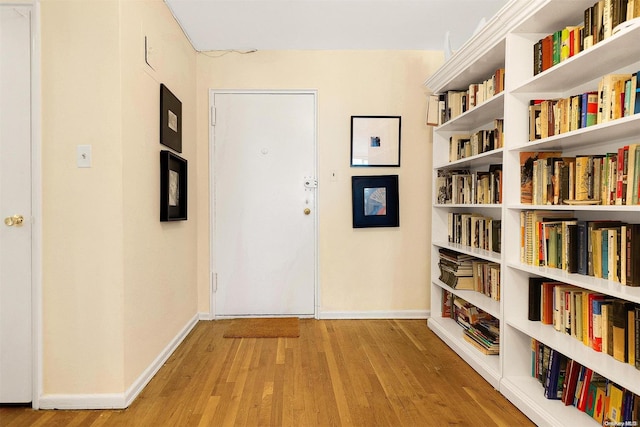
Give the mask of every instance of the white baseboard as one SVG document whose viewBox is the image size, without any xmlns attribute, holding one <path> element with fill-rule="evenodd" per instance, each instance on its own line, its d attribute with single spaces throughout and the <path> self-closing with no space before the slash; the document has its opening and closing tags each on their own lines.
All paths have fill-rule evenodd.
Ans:
<svg viewBox="0 0 640 427">
<path fill-rule="evenodd" d="M 199 312 L 198 315 L 198 320 L 203 321 L 215 320 L 211 313 L 207 312 Z"/>
<path fill-rule="evenodd" d="M 320 311 L 318 318 L 327 320 L 332 319 L 427 319 L 430 315 L 430 310 L 401 310 L 397 311 Z"/>
<path fill-rule="evenodd" d="M 39 397 L 39 409 L 123 409 L 129 406 L 135 399 L 172 354 L 196 325 L 200 318 L 200 314 L 196 314 L 185 326 L 171 341 L 156 358 L 133 383 L 125 392 L 121 393 L 87 394 L 46 394 Z"/>
</svg>

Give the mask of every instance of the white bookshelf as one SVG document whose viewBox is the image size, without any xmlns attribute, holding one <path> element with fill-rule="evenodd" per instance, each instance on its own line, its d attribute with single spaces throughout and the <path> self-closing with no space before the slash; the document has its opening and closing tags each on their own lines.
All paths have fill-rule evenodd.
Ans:
<svg viewBox="0 0 640 427">
<path fill-rule="evenodd" d="M 602 75 L 640 71 L 640 27 L 628 28 L 538 75 L 533 75 L 533 45 L 543 37 L 564 27 L 582 22 L 585 9 L 593 5 L 593 0 L 548 0 L 531 2 L 517 0 L 510 2 L 477 34 L 424 83 L 432 93 L 466 89 L 469 84 L 484 81 L 498 68 L 505 67 L 505 91 L 477 107 L 440 126 L 433 128 L 433 174 L 431 316 L 428 326 L 468 363 L 538 425 L 598 425 L 592 418 L 573 407 L 544 398 L 542 386 L 531 375 L 531 338 L 540 341 L 635 393 L 640 395 L 640 370 L 593 350 L 573 337 L 557 331 L 551 326 L 528 320 L 528 279 L 533 276 L 544 277 L 640 304 L 640 288 L 628 287 L 615 282 L 577 274 L 571 274 L 559 269 L 529 266 L 520 263 L 520 213 L 524 210 L 546 209 L 572 212 L 581 220 L 617 219 L 631 223 L 640 222 L 640 206 L 536 206 L 520 204 L 520 151 L 562 151 L 565 156 L 580 154 L 604 154 L 627 144 L 640 142 L 640 114 L 531 142 L 528 141 L 529 100 L 565 97 L 596 89 Z M 436 204 L 436 171 L 443 169 L 469 168 L 473 170 L 488 170 L 488 165 L 503 163 L 503 205 L 456 205 Z M 438 280 L 438 249 L 443 247 L 501 264 L 501 302 L 492 301 L 487 297 L 453 289 Z M 501 319 L 500 356 L 485 356 L 467 344 L 462 335 L 462 330 L 453 320 L 440 317 L 443 288 Z M 502 220 L 502 253 L 498 254 L 449 243 L 447 237 L 447 216 L 449 212 L 472 212 Z M 504 118 L 504 149 L 449 163 L 449 138 L 456 133 L 469 133 L 492 127 L 491 122 L 498 118 Z"/>
</svg>

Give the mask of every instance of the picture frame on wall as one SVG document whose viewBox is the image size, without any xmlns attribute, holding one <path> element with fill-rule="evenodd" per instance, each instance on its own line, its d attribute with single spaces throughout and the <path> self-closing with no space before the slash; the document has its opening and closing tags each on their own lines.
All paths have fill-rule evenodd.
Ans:
<svg viewBox="0 0 640 427">
<path fill-rule="evenodd" d="M 400 167 L 401 129 L 401 116 L 351 116 L 351 167 Z"/>
<path fill-rule="evenodd" d="M 180 100 L 162 83 L 160 86 L 160 143 L 170 148 L 179 153 L 182 153 L 182 105 Z"/>
<path fill-rule="evenodd" d="M 352 198 L 353 220 L 353 228 L 386 227 L 399 227 L 399 206 L 398 175 L 382 175 L 378 176 L 352 176 Z"/>
<path fill-rule="evenodd" d="M 184 159 L 168 150 L 160 150 L 160 221 L 174 221 L 187 220 L 187 160 Z"/>
</svg>

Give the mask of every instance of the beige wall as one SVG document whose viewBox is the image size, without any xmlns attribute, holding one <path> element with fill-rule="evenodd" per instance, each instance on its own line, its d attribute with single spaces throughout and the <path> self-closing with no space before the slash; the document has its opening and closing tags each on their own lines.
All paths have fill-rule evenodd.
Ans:
<svg viewBox="0 0 640 427">
<path fill-rule="evenodd" d="M 183 156 L 195 164 L 195 53 L 162 0 L 117 1 L 41 0 L 42 75 L 43 241 L 43 385 L 45 394 L 92 394 L 124 392 L 140 375 L 197 312 L 195 196 L 191 201 L 189 222 L 159 223 L 159 127 L 158 122 L 160 82 L 164 82 L 183 101 Z M 157 72 L 145 72 L 143 32 L 150 33 L 160 50 L 161 58 Z M 78 144 L 92 144 L 93 168 L 79 170 L 74 162 Z M 195 167 L 190 170 L 189 194 L 196 195 Z"/>
<path fill-rule="evenodd" d="M 443 62 L 442 53 L 419 51 L 265 51 L 245 55 L 232 53 L 217 57 L 215 53 L 198 54 L 198 170 L 198 200 L 208 200 L 208 89 L 318 89 L 319 230 L 320 288 L 321 292 L 320 314 L 330 316 L 345 313 L 427 311 L 429 304 L 429 267 L 430 215 L 429 196 L 431 185 L 431 138 L 424 121 L 426 99 L 421 82 Z M 350 168 L 350 115 L 402 115 L 402 168 Z M 398 174 L 400 185 L 400 228 L 366 229 L 353 229 L 351 223 L 351 175 Z M 198 224 L 199 256 L 202 261 L 208 259 L 209 211 L 203 203 L 199 208 Z M 209 311 L 208 278 L 200 268 L 198 285 L 200 311 Z M 334 170 L 338 176 L 335 182 L 329 178 Z"/>
<path fill-rule="evenodd" d="M 196 313 L 209 311 L 209 241 L 208 88 L 261 89 L 318 89 L 319 210 L 321 313 L 394 312 L 428 309 L 429 247 L 430 136 L 424 123 L 425 99 L 421 82 L 442 62 L 442 53 L 411 51 L 307 51 L 259 52 L 249 55 L 229 54 L 216 59 L 194 52 L 162 0 L 41 0 L 43 218 L 43 385 L 45 394 L 80 394 L 121 393 L 128 389 Z M 159 83 L 164 82 L 183 102 L 183 155 L 189 162 L 189 221 L 172 223 L 159 223 L 159 151 L 163 148 L 158 142 Z M 352 169 L 348 167 L 350 115 L 402 115 L 402 168 Z M 401 226 L 397 229 L 352 230 L 350 176 L 357 174 L 396 174 L 400 175 Z M 79 170 L 75 163 L 76 145 L 91 144 L 93 151 L 93 168 Z M 156 71 L 144 65 L 143 35 L 147 35 L 156 50 Z M 338 174 L 335 182 L 330 180 L 331 172 Z"/>
</svg>

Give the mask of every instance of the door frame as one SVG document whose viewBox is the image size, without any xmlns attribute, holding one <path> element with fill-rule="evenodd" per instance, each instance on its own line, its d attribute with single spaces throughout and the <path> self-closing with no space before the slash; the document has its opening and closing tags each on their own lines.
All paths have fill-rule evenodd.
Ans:
<svg viewBox="0 0 640 427">
<path fill-rule="evenodd" d="M 31 338 L 32 344 L 32 409 L 39 409 L 42 392 L 43 355 L 42 350 L 43 337 L 42 326 L 42 224 L 42 136 L 41 128 L 42 122 L 41 113 L 42 109 L 41 86 L 42 75 L 40 54 L 41 50 L 41 15 L 40 2 L 36 0 L 28 2 L 16 2 L 0 4 L 3 9 L 18 7 L 28 9 L 30 14 L 29 22 L 30 28 L 30 48 L 31 109 L 31 242 L 31 279 L 32 301 L 31 306 L 32 328 Z"/>
<path fill-rule="evenodd" d="M 216 277 L 215 234 L 215 222 L 216 218 L 215 201 L 215 137 L 214 126 L 216 118 L 214 102 L 216 94 L 249 94 L 268 95 L 297 94 L 312 95 L 314 102 L 313 160 L 314 176 L 318 179 L 318 91 L 313 89 L 305 90 L 277 90 L 209 89 L 209 203 L 209 254 L 210 269 L 209 274 L 209 302 L 210 306 L 209 315 L 212 320 L 220 319 L 215 312 L 216 302 L 215 298 L 217 287 Z M 318 225 L 319 227 L 320 199 L 319 195 L 320 184 L 315 191 L 314 240 L 313 244 L 314 258 L 314 318 L 318 320 L 320 303 L 319 284 L 319 252 L 318 248 L 319 240 Z"/>
</svg>

